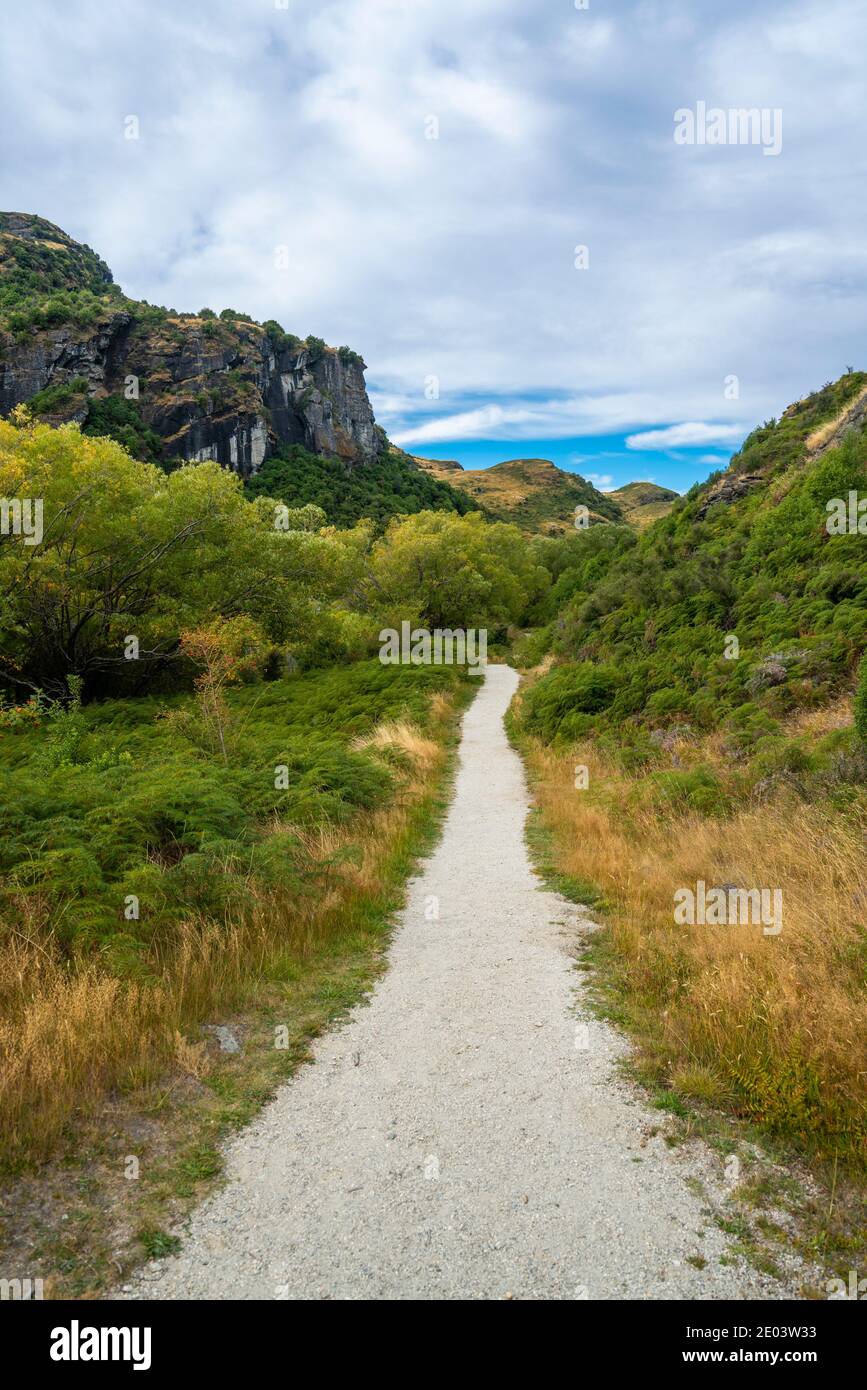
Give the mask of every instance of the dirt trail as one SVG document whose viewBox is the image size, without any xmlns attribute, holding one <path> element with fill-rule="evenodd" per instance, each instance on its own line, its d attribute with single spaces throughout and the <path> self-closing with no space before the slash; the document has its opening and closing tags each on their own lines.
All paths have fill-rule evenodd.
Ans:
<svg viewBox="0 0 867 1390">
<path fill-rule="evenodd" d="M 625 1043 L 583 1008 L 571 951 L 583 925 L 579 909 L 538 886 L 522 838 L 529 800 L 520 760 L 508 744 L 501 720 L 518 681 L 510 667 L 491 666 L 464 723 L 456 791 L 439 846 L 414 880 L 390 950 L 390 966 L 367 1004 L 354 1010 L 346 1025 L 316 1042 L 314 1063 L 304 1067 L 228 1149 L 228 1184 L 195 1212 L 178 1255 L 148 1264 L 121 1297 L 153 1298 L 722 1298 L 787 1296 L 785 1287 L 731 1257 L 729 1244 L 685 1179 L 722 1185 L 722 1162 L 697 1146 L 673 1149 L 649 1133 L 661 1120 L 615 1072 Z"/>
</svg>

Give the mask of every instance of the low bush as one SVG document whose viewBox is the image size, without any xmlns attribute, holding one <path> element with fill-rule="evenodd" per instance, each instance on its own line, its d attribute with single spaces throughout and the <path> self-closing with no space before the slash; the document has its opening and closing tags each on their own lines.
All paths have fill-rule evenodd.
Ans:
<svg viewBox="0 0 867 1390">
<path fill-rule="evenodd" d="M 615 667 L 585 663 L 557 667 L 542 677 L 527 691 L 523 706 L 524 728 L 547 741 L 580 736 L 592 722 L 578 717 L 597 714 L 611 705 L 620 683 L 619 675 Z"/>
</svg>

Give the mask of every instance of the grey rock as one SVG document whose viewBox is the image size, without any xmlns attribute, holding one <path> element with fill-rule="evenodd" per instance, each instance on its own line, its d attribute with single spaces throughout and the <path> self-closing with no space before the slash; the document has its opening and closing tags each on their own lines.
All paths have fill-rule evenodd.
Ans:
<svg viewBox="0 0 867 1390">
<path fill-rule="evenodd" d="M 730 505 L 747 495 L 755 488 L 763 484 L 765 480 L 764 475 L 756 474 L 727 472 L 712 485 L 704 495 L 697 512 L 697 517 L 702 520 L 713 505 L 720 503 Z"/>
<path fill-rule="evenodd" d="M 222 1052 L 234 1054 L 240 1053 L 241 1049 L 241 1045 L 233 1032 L 227 1027 L 223 1025 L 217 1025 L 208 1027 L 208 1031 L 212 1032 L 217 1041 Z"/>
</svg>

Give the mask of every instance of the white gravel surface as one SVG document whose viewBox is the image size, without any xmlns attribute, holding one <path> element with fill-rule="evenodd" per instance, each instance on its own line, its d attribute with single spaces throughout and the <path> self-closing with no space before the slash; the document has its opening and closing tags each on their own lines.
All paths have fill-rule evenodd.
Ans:
<svg viewBox="0 0 867 1390">
<path fill-rule="evenodd" d="M 672 1149 L 649 1132 L 664 1122 L 615 1071 L 625 1042 L 583 1008 L 573 947 L 587 920 L 575 906 L 541 888 L 529 865 L 523 835 L 528 799 L 521 761 L 507 743 L 501 720 L 519 679 L 509 667 L 494 665 L 465 717 L 455 795 L 439 846 L 412 884 L 390 948 L 390 968 L 346 1024 L 315 1043 L 314 1057 L 227 1150 L 227 1184 L 194 1213 L 177 1256 L 149 1263 L 119 1297 L 150 1299 L 564 1299 L 785 1297 L 790 1291 L 742 1262 L 720 1265 L 731 1245 L 685 1180 L 722 1186 L 724 1162 L 698 1144 Z"/>
</svg>

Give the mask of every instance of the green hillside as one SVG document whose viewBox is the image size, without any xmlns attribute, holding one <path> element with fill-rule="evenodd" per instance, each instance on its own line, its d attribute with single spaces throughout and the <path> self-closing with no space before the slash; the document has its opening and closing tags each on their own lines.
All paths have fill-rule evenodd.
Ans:
<svg viewBox="0 0 867 1390">
<path fill-rule="evenodd" d="M 76 242 L 58 227 L 41 217 L 0 211 L 0 326 L 17 333 L 66 321 L 89 321 L 118 303 L 122 296 L 107 265 L 87 246 Z"/>
<path fill-rule="evenodd" d="M 548 599 L 549 639 L 557 658 L 574 664 L 571 676 L 556 672 L 538 684 L 533 696 L 546 729 L 574 734 L 594 724 L 690 722 L 707 729 L 737 710 L 740 721 L 818 704 L 851 684 L 857 661 L 867 641 L 867 575 L 863 534 L 829 535 L 826 504 L 855 490 L 867 491 L 867 438 L 860 409 L 867 373 L 850 373 L 787 409 L 779 421 L 768 421 L 751 434 L 726 471 L 691 489 L 669 514 L 638 536 L 626 529 L 594 528 L 572 542 L 569 566 L 560 573 Z M 597 663 L 590 703 L 582 692 L 588 663 Z M 553 707 L 542 717 L 547 689 L 560 691 Z"/>
<path fill-rule="evenodd" d="M 700 1133 L 711 1113 L 721 1153 L 738 1153 L 754 1126 L 806 1161 L 825 1188 L 821 1214 L 792 1188 L 782 1207 L 809 1228 L 809 1244 L 846 1269 L 862 1243 L 867 1135 L 864 1110 L 865 940 L 864 838 L 867 827 L 867 391 L 867 374 L 850 372 L 754 430 L 727 469 L 674 503 L 671 513 L 639 533 L 624 527 L 598 527 L 565 541 L 536 541 L 535 550 L 555 581 L 541 607 L 548 624 L 524 641 L 524 664 L 534 666 L 515 709 L 514 730 L 528 757 L 550 869 L 579 902 L 595 904 L 602 923 L 590 949 L 600 998 L 631 1036 L 637 1077 L 651 1087 L 659 1105 Z M 679 913 L 706 888 L 727 903 L 721 915 Z M 765 895 L 761 918 L 732 906 Z M 750 1215 L 743 1229 L 758 1248 L 763 1238 Z"/>
<path fill-rule="evenodd" d="M 452 511 L 462 515 L 478 509 L 478 503 L 461 491 L 419 469 L 410 458 L 392 447 L 375 461 L 360 467 L 347 466 L 341 459 L 316 455 L 298 445 L 284 447 L 267 460 L 247 484 L 248 496 L 263 495 L 283 501 L 292 507 L 311 503 L 321 508 L 330 524 L 350 526 L 366 516 L 381 525 L 394 516 L 428 510 Z"/>
</svg>

